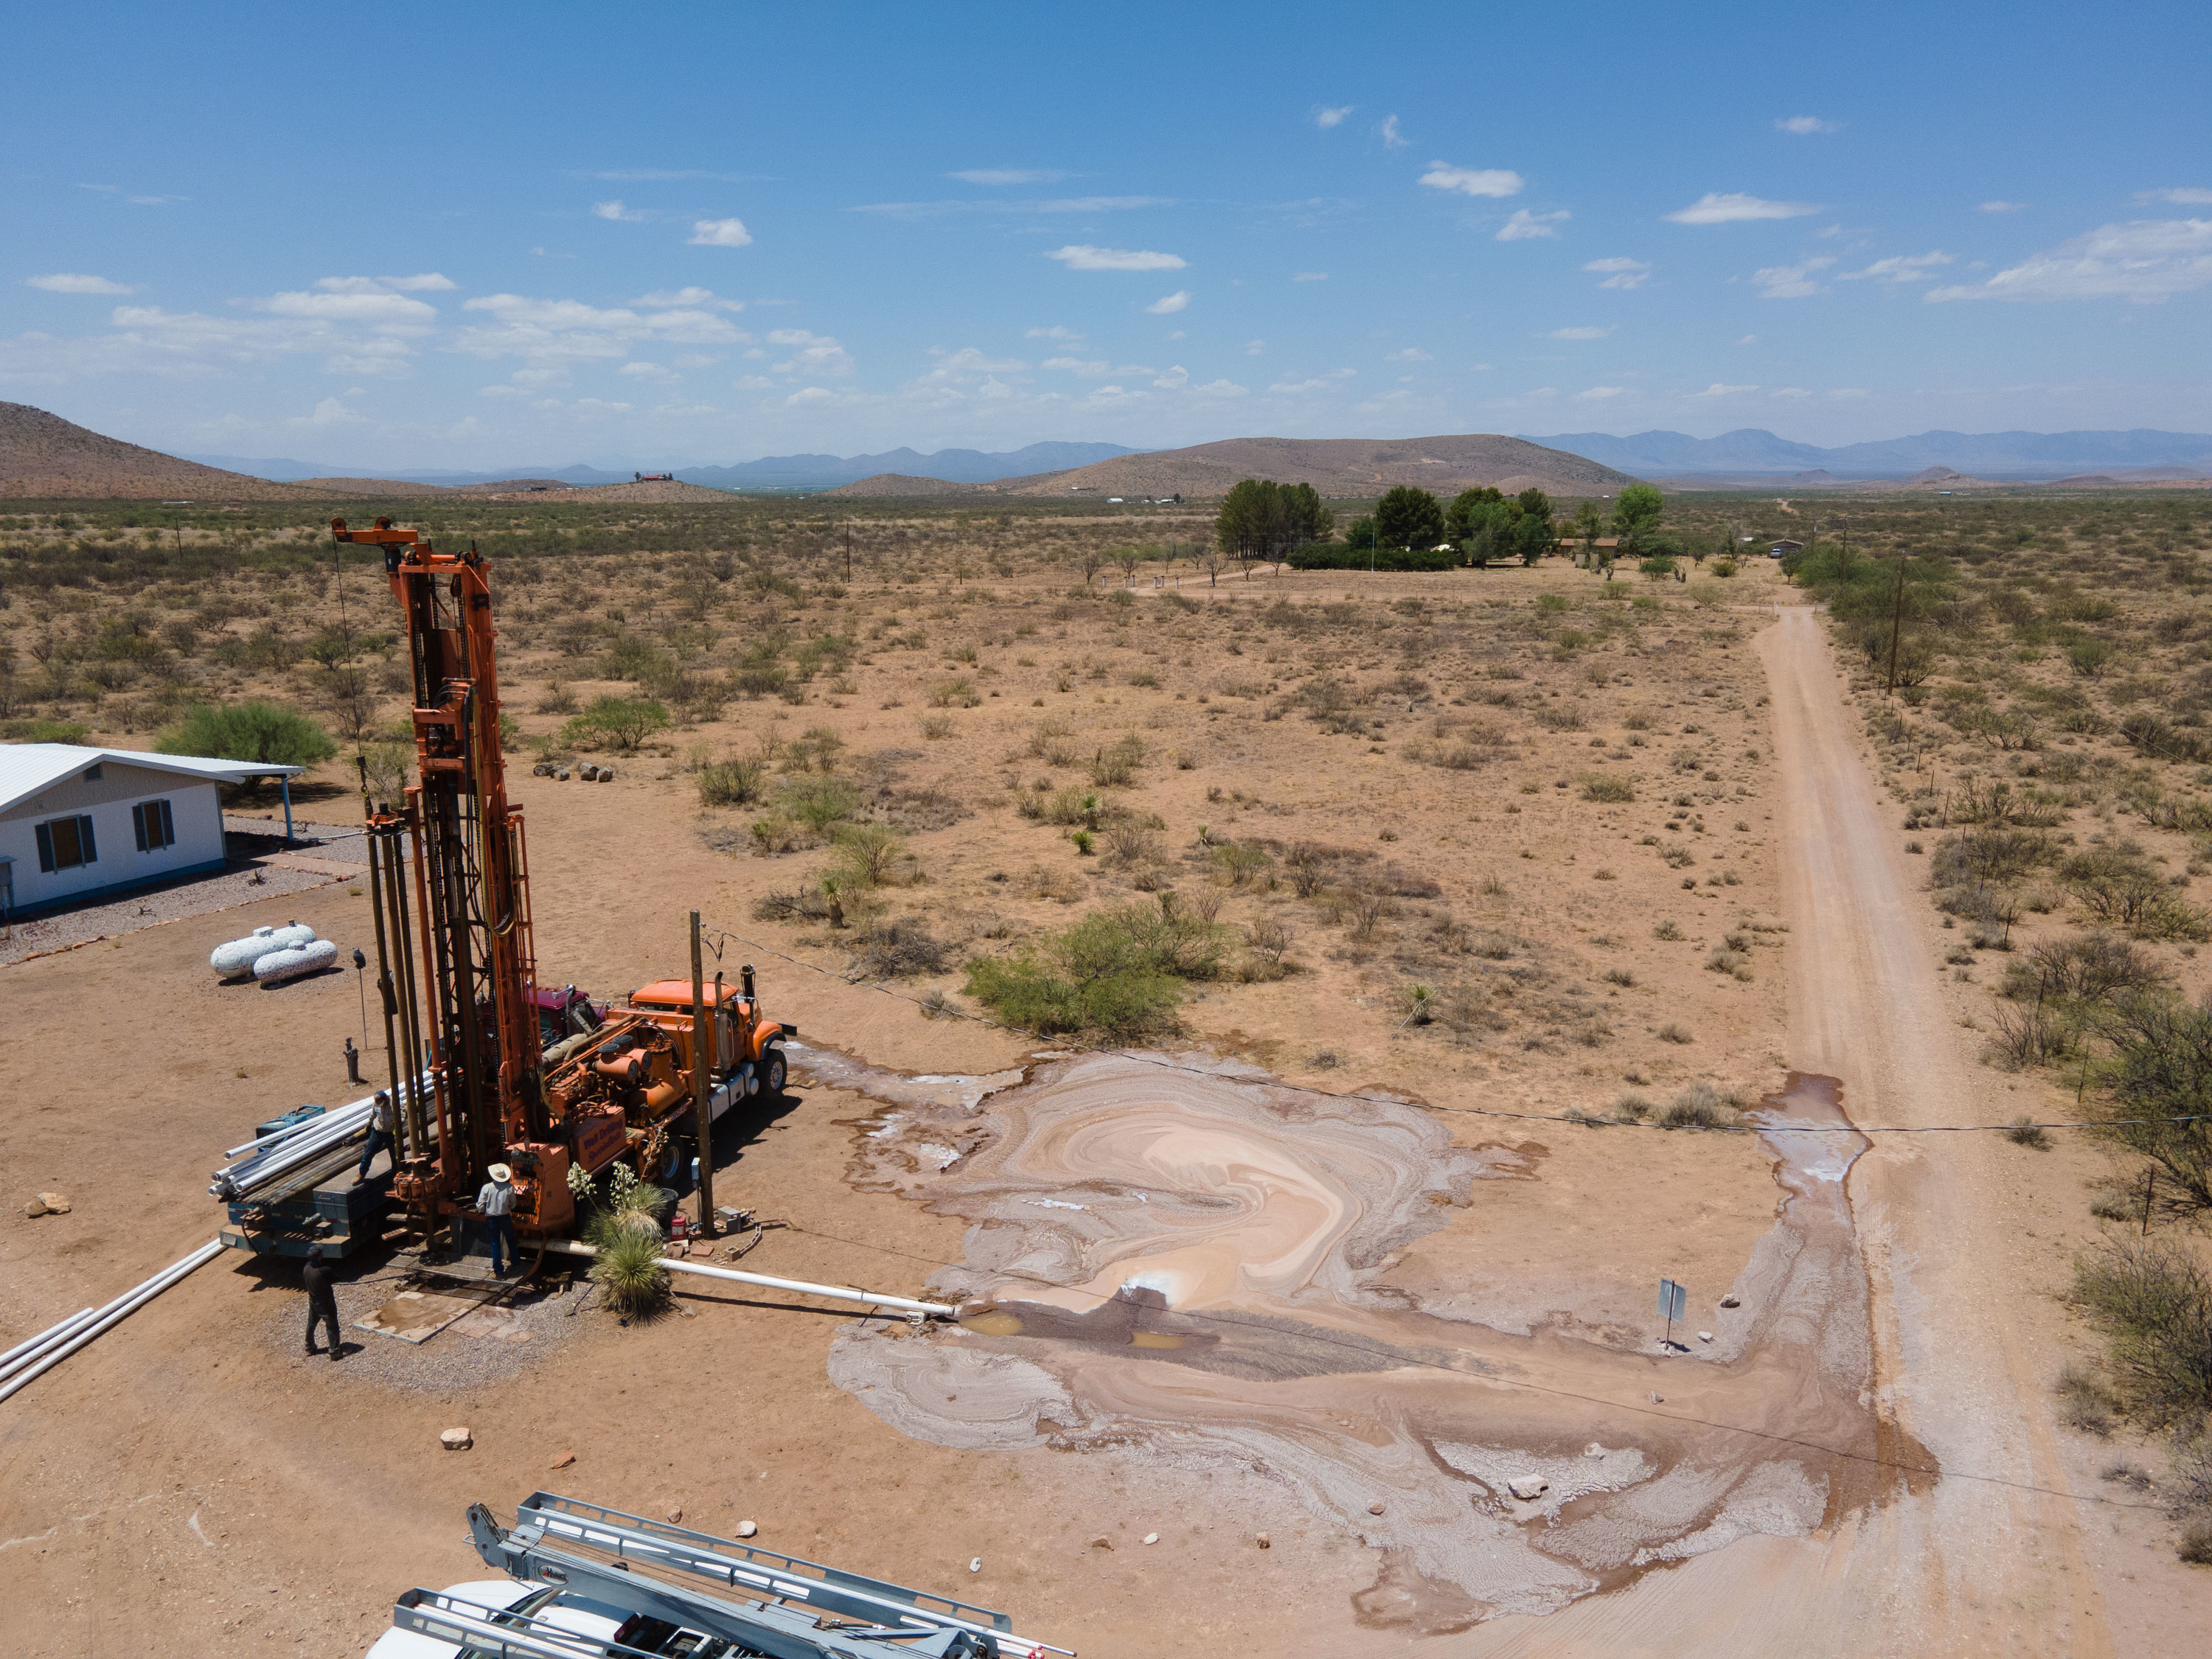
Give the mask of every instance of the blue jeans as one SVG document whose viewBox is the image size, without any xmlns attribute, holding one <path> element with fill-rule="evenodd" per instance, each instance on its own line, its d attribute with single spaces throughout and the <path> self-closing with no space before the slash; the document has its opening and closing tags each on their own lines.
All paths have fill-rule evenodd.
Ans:
<svg viewBox="0 0 2212 1659">
<path fill-rule="evenodd" d="M 395 1146 L 395 1135 L 390 1132 L 372 1128 L 369 1132 L 368 1141 L 358 1167 L 357 1181 L 365 1181 L 368 1176 L 371 1161 L 380 1151 L 392 1152 Z M 396 1169 L 396 1152 L 392 1160 Z"/>
<path fill-rule="evenodd" d="M 513 1223 L 510 1215 L 496 1215 L 483 1218 L 495 1276 L 503 1276 L 509 1266 L 519 1265 Z"/>
</svg>

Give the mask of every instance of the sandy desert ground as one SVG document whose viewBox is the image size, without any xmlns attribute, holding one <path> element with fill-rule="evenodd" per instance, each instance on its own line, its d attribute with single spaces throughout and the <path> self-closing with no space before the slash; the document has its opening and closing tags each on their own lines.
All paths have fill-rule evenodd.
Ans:
<svg viewBox="0 0 2212 1659">
<path fill-rule="evenodd" d="M 2101 1449 L 2055 1426 L 2051 1384 L 2076 1334 L 2057 1299 L 2106 1158 L 2071 1136 L 2039 1155 L 1992 1136 L 1850 1135 L 1836 1127 L 2002 1122 L 2046 1106 L 2037 1085 L 1979 1068 L 1929 908 L 1815 616 L 1759 568 L 1702 607 L 1674 595 L 1583 654 L 1484 634 L 1482 606 L 1609 605 L 1566 568 L 1469 575 L 1462 617 L 1421 620 L 1424 578 L 1359 579 L 1358 607 L 1516 665 L 1510 683 L 1431 670 L 1417 691 L 1381 636 L 1340 672 L 1374 692 L 1356 732 L 1224 688 L 1308 639 L 1262 607 L 1344 605 L 1340 574 L 1205 590 L 1195 614 L 1142 591 L 1127 629 L 1049 617 L 986 649 L 975 706 L 930 707 L 944 667 L 884 656 L 824 707 L 742 703 L 701 740 L 732 750 L 819 722 L 872 764 L 926 878 L 887 900 L 971 951 L 1012 949 L 1066 921 L 1083 897 L 1136 902 L 1146 866 L 1108 868 L 1012 804 L 1077 775 L 1032 752 L 1039 720 L 1063 720 L 1079 750 L 1134 729 L 1152 754 L 1130 805 L 1160 819 L 1158 869 L 1178 892 L 1221 890 L 1224 922 L 1291 919 L 1296 974 L 1198 986 L 1164 1064 L 1052 1049 L 855 982 L 835 936 L 754 915 L 823 855 L 752 856 L 743 813 L 704 811 L 678 755 L 629 761 L 602 787 L 522 776 L 543 974 L 614 994 L 681 966 L 685 910 L 700 908 L 813 1049 L 783 1109 L 723 1129 L 716 1197 L 779 1220 L 745 1265 L 788 1275 L 994 1297 L 1003 1317 L 926 1334 L 777 1297 L 683 1294 L 680 1316 L 629 1328 L 560 1298 L 416 1350 L 303 1361 L 290 1272 L 227 1255 L 0 1410 L 0 1620 L 21 1653 L 361 1651 L 402 1589 L 471 1577 L 461 1511 L 548 1487 L 721 1531 L 747 1517 L 775 1547 L 1006 1607 L 1024 1632 L 1094 1655 L 1382 1653 L 2183 1653 L 2206 1601 L 2153 1506 L 2098 1480 Z M 344 1099 L 339 1040 L 360 1036 L 356 987 L 339 975 L 267 993 L 215 984 L 206 950 L 255 921 L 299 918 L 347 945 L 366 941 L 366 901 L 342 882 L 0 968 L 21 1051 L 55 1058 L 0 1123 L 9 1193 L 65 1190 L 71 1214 L 0 1224 L 0 1343 L 107 1297 L 214 1233 L 206 1171 L 255 1120 L 305 1100 Z M 1226 883 L 1206 840 L 1370 852 L 1413 878 L 1369 936 L 1279 886 Z M 1627 1089 L 1663 1102 L 1698 1083 L 1772 1102 L 1738 1133 L 1593 1126 Z M 1498 1020 L 1411 1024 L 1403 988 L 1425 976 L 1480 988 Z M 1651 1300 L 1662 1273 L 1692 1286 L 1687 1352 L 1661 1354 Z M 1482 720 L 1506 723 L 1495 757 L 1459 770 L 1425 757 Z M 349 1311 L 397 1287 L 393 1258 L 354 1257 Z M 1635 775 L 1632 802 L 1583 799 L 1586 774 Z M 953 973 L 897 985 L 976 1013 Z M 1529 1504 L 1500 1489 L 1528 1471 L 1553 1486 Z M 1451 701 L 1486 683 L 1515 693 L 1510 707 Z M 441 1452 L 438 1430 L 466 1422 L 475 1449 Z M 1565 697 L 1579 724 L 1533 718 Z"/>
</svg>

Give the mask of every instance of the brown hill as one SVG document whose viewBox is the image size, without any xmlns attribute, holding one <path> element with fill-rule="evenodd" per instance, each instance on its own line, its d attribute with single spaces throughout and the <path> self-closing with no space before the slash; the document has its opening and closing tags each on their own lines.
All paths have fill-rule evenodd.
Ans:
<svg viewBox="0 0 2212 1659">
<path fill-rule="evenodd" d="M 732 493 L 676 480 L 650 480 L 627 483 L 567 487 L 538 494 L 532 493 L 532 481 L 521 481 L 500 495 L 531 494 L 532 499 L 566 503 L 579 502 L 644 502 L 729 501 Z"/>
<path fill-rule="evenodd" d="M 1227 440 L 1182 449 L 1117 457 L 1079 469 L 1000 481 L 988 488 L 1001 493 L 1042 496 L 1092 491 L 1099 495 L 1219 496 L 1246 477 L 1311 484 L 1325 497 L 1370 497 L 1398 484 L 1413 484 L 1443 495 L 1483 484 L 1513 491 L 1533 486 L 1562 495 L 1607 492 L 1634 481 L 1632 477 L 1582 457 L 1498 434 L 1455 434 L 1397 440 L 1357 439 L 1295 440 L 1267 437 Z"/>
<path fill-rule="evenodd" d="M 308 500 L 314 491 L 206 466 L 102 435 L 33 406 L 0 401 L 0 497 L 27 498 L 249 500 Z"/>
<path fill-rule="evenodd" d="M 998 486 L 980 486 L 912 475 L 885 473 L 875 475 L 837 487 L 823 493 L 837 496 L 884 497 L 912 497 L 973 494 Z"/>
<path fill-rule="evenodd" d="M 410 498 L 448 495 L 456 493 L 447 488 L 409 481 L 361 477 L 325 477 L 298 481 L 291 489 L 317 495 L 360 497 L 380 495 Z"/>
</svg>

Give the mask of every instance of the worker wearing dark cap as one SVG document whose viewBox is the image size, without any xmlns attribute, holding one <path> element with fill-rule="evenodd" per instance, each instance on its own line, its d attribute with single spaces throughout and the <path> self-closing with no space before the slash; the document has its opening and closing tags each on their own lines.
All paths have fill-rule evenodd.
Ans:
<svg viewBox="0 0 2212 1659">
<path fill-rule="evenodd" d="M 302 1284 L 309 1299 L 304 1350 L 310 1357 L 317 1352 L 315 1336 L 318 1322 L 327 1324 L 330 1357 L 334 1362 L 342 1358 L 342 1344 L 334 1292 L 334 1275 L 325 1261 L 322 1244 L 311 1245 L 308 1257 L 302 1271 Z"/>
</svg>

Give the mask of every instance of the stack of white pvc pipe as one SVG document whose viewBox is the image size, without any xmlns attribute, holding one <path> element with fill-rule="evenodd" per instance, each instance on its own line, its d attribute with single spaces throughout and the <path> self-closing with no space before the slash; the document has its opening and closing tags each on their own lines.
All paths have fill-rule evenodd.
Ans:
<svg viewBox="0 0 2212 1659">
<path fill-rule="evenodd" d="M 0 1356 L 0 1401 L 3 1400 L 222 1252 L 222 1245 L 215 1239 L 101 1308 L 84 1310 Z"/>
<path fill-rule="evenodd" d="M 212 1173 L 210 1194 L 229 1201 L 240 1200 L 279 1177 L 363 1133 L 370 1126 L 374 1109 L 373 1097 L 305 1119 L 284 1129 L 225 1151 L 234 1161 Z"/>
</svg>

